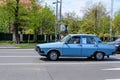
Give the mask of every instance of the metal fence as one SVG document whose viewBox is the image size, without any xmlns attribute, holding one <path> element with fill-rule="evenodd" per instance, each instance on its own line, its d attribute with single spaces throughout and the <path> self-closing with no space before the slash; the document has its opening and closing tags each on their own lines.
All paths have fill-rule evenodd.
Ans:
<svg viewBox="0 0 120 80">
<path fill-rule="evenodd" d="M 6 33 L 0 33 L 0 41 L 11 41 L 12 39 L 12 34 Z"/>
<path fill-rule="evenodd" d="M 55 36 L 53 35 L 37 35 L 37 41 L 40 42 L 44 41 L 45 42 L 50 42 L 54 40 L 55 40 Z M 20 40 L 22 42 L 30 41 L 34 41 L 34 35 L 32 34 L 19 34 Z M 9 33 L 0 33 L 0 41 L 14 41 L 13 38 L 13 34 Z"/>
<path fill-rule="evenodd" d="M 37 35 L 37 42 L 50 42 L 55 40 L 55 36 L 53 35 L 51 35 L 47 34 L 49 35 L 45 34 L 47 35 L 44 34 L 42 35 Z M 23 42 L 34 41 L 34 35 L 32 34 L 21 34 L 20 37 L 20 41 Z M 0 33 L 0 41 L 13 41 L 13 34 L 9 33 Z M 110 39 L 110 37 L 100 37 L 102 41 L 109 41 Z M 117 39 L 117 37 L 113 37 L 112 40 L 115 41 L 113 40 Z"/>
</svg>

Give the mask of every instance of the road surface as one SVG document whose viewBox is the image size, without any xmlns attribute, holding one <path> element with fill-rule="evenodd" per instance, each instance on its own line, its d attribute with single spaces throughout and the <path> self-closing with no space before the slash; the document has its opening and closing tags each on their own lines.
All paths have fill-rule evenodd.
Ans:
<svg viewBox="0 0 120 80">
<path fill-rule="evenodd" d="M 0 80 L 120 80 L 120 55 L 114 55 L 109 58 L 108 60 L 106 57 L 104 61 L 87 60 L 89 59 L 83 58 L 62 58 L 58 61 L 49 61 L 44 57 L 39 56 L 34 49 L 0 49 Z"/>
</svg>

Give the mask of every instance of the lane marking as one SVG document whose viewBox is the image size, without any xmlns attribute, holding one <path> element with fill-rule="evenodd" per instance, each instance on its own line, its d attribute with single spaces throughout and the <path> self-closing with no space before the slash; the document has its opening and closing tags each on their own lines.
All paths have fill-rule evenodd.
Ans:
<svg viewBox="0 0 120 80">
<path fill-rule="evenodd" d="M 109 68 L 107 69 L 101 69 L 104 70 L 116 71 L 120 70 L 120 68 Z"/>
<path fill-rule="evenodd" d="M 18 56 L 20 55 L 16 56 L 0 56 L 0 58 L 20 58 L 18 57 L 22 58 L 23 57 L 23 58 L 28 57 L 32 58 L 33 57 L 40 58 L 40 56 Z"/>
<path fill-rule="evenodd" d="M 31 49 L 21 49 L 21 48 L 15 48 L 14 50 L 36 50 L 34 48 L 31 48 Z M 0 48 L 1 50 L 6 50 L 4 49 L 5 47 L 3 47 L 1 48 L 1 47 Z M 12 51 L 13 49 L 10 48 L 11 49 L 7 48 L 7 50 L 9 50 Z M 3 49 L 2 48 L 3 48 Z"/>
<path fill-rule="evenodd" d="M 107 80 L 120 80 L 120 79 L 104 79 Z"/>
<path fill-rule="evenodd" d="M 19 65 L 24 66 L 22 65 L 26 66 L 30 66 L 34 65 L 32 66 L 37 65 L 44 65 L 46 63 L 0 63 L 0 66 L 21 66 Z"/>
<path fill-rule="evenodd" d="M 5 64 L 5 66 L 14 65 L 29 65 L 27 66 L 32 65 L 88 65 L 101 64 L 99 65 L 104 64 L 111 64 L 112 63 L 113 64 L 113 62 L 110 62 L 109 63 L 107 62 L 102 63 L 96 62 L 63 62 L 65 63 L 61 62 L 48 62 L 48 63 L 44 61 L 40 61 L 40 63 L 0 63 L 0 66 L 4 66 Z M 113 70 L 119 70 L 119 68 L 115 69 Z M 101 69 L 104 70 L 110 70 L 108 69 Z M 114 63 L 120 63 L 120 62 L 114 62 Z"/>
<path fill-rule="evenodd" d="M 22 52 L 19 52 L 19 53 L 16 51 L 16 52 L 11 52 L 11 51 L 8 51 L 8 52 L 2 52 L 2 53 L 0 52 L 0 54 L 32 54 L 35 53 L 35 54 L 39 54 L 37 52 L 32 52 L 30 51 L 30 52 L 26 52 L 26 53 L 24 53 L 25 51 Z M 9 52 L 9 53 L 8 53 Z"/>
</svg>

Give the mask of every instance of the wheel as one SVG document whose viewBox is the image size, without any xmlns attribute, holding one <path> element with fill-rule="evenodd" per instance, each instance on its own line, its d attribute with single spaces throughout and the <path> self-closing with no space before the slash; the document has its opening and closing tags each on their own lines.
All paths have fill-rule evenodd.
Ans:
<svg viewBox="0 0 120 80">
<path fill-rule="evenodd" d="M 94 56 L 95 60 L 99 60 L 99 61 L 104 59 L 104 53 L 100 52 L 97 52 Z"/>
<path fill-rule="evenodd" d="M 52 61 L 56 61 L 59 57 L 58 53 L 56 51 L 52 51 L 48 54 L 47 58 Z"/>
</svg>

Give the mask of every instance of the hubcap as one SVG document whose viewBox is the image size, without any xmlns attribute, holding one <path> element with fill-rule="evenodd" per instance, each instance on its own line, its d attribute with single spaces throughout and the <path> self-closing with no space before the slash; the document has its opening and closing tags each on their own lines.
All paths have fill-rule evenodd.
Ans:
<svg viewBox="0 0 120 80">
<path fill-rule="evenodd" d="M 96 57 L 99 61 L 100 60 L 103 58 L 103 53 L 97 53 Z"/>
<path fill-rule="evenodd" d="M 50 59 L 52 60 L 56 60 L 57 58 L 58 57 L 56 52 L 52 52 L 50 55 Z"/>
</svg>

